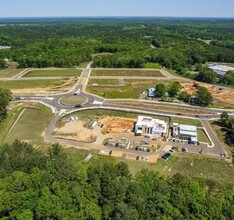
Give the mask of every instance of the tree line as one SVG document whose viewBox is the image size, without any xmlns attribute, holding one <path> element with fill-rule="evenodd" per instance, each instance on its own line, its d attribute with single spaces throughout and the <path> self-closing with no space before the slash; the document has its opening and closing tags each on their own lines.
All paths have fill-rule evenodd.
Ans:
<svg viewBox="0 0 234 220">
<path fill-rule="evenodd" d="M 147 170 L 143 170 L 133 176 L 130 172 L 127 164 L 123 163 L 101 162 L 97 162 L 88 164 L 81 161 L 70 160 L 66 151 L 60 145 L 53 145 L 44 153 L 26 143 L 15 141 L 12 145 L 5 144 L 0 147 L 0 217 L 3 219 L 17 219 L 21 220 L 40 219 L 85 219 L 89 220 L 108 219 L 134 220 L 143 219 L 234 219 L 234 214 L 233 209 L 234 201 L 233 199 L 234 195 L 233 184 L 219 183 L 210 180 L 200 179 L 193 179 L 177 174 L 170 177 L 163 176 L 156 172 Z"/>
<path fill-rule="evenodd" d="M 233 33 L 234 28 L 232 22 L 217 20 L 214 24 L 212 21 L 204 20 L 197 21 L 189 20 L 182 20 L 144 19 L 140 20 L 136 19 L 112 19 L 94 20 L 78 20 L 51 22 L 49 21 L 45 22 L 39 21 L 36 23 L 30 22 L 24 25 L 16 23 L 12 24 L 7 24 L 0 27 L 0 45 L 12 46 L 10 50 L 0 50 L 0 68 L 4 67 L 3 59 L 6 58 L 19 63 L 19 67 L 38 67 L 38 68 L 51 66 L 64 67 L 72 67 L 77 66 L 81 63 L 93 60 L 93 67 L 108 67 L 119 68 L 123 67 L 136 68 L 140 68 L 144 67 L 146 63 L 151 62 L 159 63 L 163 66 L 177 70 L 178 74 L 183 74 L 192 69 L 198 64 L 203 64 L 207 62 L 234 62 L 234 56 L 232 44 L 234 40 Z M 209 40 L 213 43 L 206 43 L 205 40 Z M 155 48 L 151 48 L 152 44 Z"/>
</svg>

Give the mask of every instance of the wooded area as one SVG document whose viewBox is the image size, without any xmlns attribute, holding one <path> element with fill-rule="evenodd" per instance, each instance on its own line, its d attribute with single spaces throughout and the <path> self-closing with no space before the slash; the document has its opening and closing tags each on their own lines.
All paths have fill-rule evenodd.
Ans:
<svg viewBox="0 0 234 220">
<path fill-rule="evenodd" d="M 11 50 L 0 50 L 0 67 L 4 67 L 2 59 L 6 58 L 18 62 L 20 67 L 46 67 L 50 66 L 63 67 L 72 67 L 79 64 L 94 59 L 93 67 L 122 67 L 139 68 L 144 67 L 146 63 L 150 62 L 159 63 L 163 66 L 176 70 L 180 74 L 186 74 L 186 71 L 194 69 L 194 65 L 201 64 L 208 62 L 234 62 L 234 54 L 233 50 L 234 44 L 234 28 L 232 20 L 218 20 L 214 22 L 208 19 L 201 20 L 191 19 L 171 19 L 167 20 L 163 19 L 102 19 L 91 20 L 93 19 L 81 20 L 72 19 L 68 21 L 60 21 L 52 22 L 44 20 L 36 21 L 22 21 L 22 24 L 10 22 L 0 27 L 0 45 L 13 47 Z"/>
<path fill-rule="evenodd" d="M 101 162 L 88 164 L 81 161 L 74 161 L 70 160 L 65 150 L 58 145 L 54 145 L 49 149 L 47 153 L 43 153 L 27 144 L 17 141 L 11 145 L 4 145 L 0 147 L 0 218 L 5 219 L 88 219 L 96 220 L 101 219 L 122 219 L 120 220 L 143 219 L 233 219 L 234 215 L 233 184 L 219 184 L 211 180 L 199 179 L 192 179 L 177 174 L 171 177 L 162 176 L 156 172 L 144 170 L 134 176 L 133 177 L 129 171 L 127 164 L 121 162 L 116 164 L 110 162 L 104 163 Z"/>
</svg>

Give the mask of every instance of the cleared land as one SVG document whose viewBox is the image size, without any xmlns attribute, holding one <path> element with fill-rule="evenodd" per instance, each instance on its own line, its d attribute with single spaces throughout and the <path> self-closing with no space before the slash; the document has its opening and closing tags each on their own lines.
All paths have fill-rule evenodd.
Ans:
<svg viewBox="0 0 234 220">
<path fill-rule="evenodd" d="M 131 98 L 136 99 L 140 96 L 142 92 L 151 87 L 155 87 L 157 84 L 162 83 L 166 85 L 168 85 L 172 83 L 174 81 L 161 80 L 163 81 L 157 80 L 138 80 L 126 79 L 128 80 L 124 80 L 126 84 L 126 86 L 118 87 L 92 87 L 88 86 L 86 89 L 88 92 L 111 99 L 124 98 Z"/>
<path fill-rule="evenodd" d="M 25 104 L 23 107 L 25 110 L 23 114 L 7 136 L 4 138 L 4 142 L 9 143 L 11 143 L 16 139 L 34 144 L 36 144 L 40 146 L 43 145 L 43 139 L 42 135 L 46 128 L 49 121 L 52 116 L 51 110 L 43 105 L 39 104 L 34 104 L 32 103 L 25 106 Z"/>
<path fill-rule="evenodd" d="M 73 79 L 67 80 L 62 80 L 40 79 L 36 79 L 32 81 L 30 80 L 20 80 L 4 81 L 0 81 L 0 87 L 3 88 L 9 89 L 15 94 L 26 94 L 45 93 L 65 92 L 67 91 L 72 88 L 72 87 L 76 82 L 76 80 L 71 80 Z"/>
<path fill-rule="evenodd" d="M 7 69 L 0 70 L 0 78 L 11 78 L 15 76 L 24 70 L 25 69 L 9 69 L 11 68 Z"/>
<path fill-rule="evenodd" d="M 60 99 L 60 103 L 66 105 L 75 105 L 82 104 L 87 101 L 87 98 L 83 96 L 79 95 L 75 96 L 67 96 Z"/>
<path fill-rule="evenodd" d="M 99 118 L 105 116 L 117 117 L 124 118 L 134 119 L 136 120 L 139 115 L 139 113 L 132 113 L 121 111 L 101 110 L 87 110 L 85 111 L 80 111 L 67 116 L 64 118 L 69 118 L 72 116 L 77 116 L 79 119 L 80 120 L 84 121 L 86 125 L 90 124 L 95 120 L 93 119 Z M 202 127 L 202 125 L 200 121 L 199 120 L 184 118 L 179 118 L 173 117 L 171 118 L 172 122 L 191 125 Z M 167 122 L 169 122 L 169 117 L 164 116 L 150 115 L 145 114 L 143 115 L 150 116 L 163 120 Z"/>
<path fill-rule="evenodd" d="M 91 78 L 93 76 L 137 76 L 160 77 L 164 77 L 164 75 L 158 70 L 146 70 L 142 69 L 144 70 L 92 70 L 91 74 Z"/>
<path fill-rule="evenodd" d="M 68 76 L 66 77 L 70 76 L 74 76 L 79 77 L 81 75 L 82 71 L 83 70 L 34 70 L 36 71 L 31 71 L 24 76 L 25 77 L 57 77 L 61 76 L 62 77 Z"/>
<path fill-rule="evenodd" d="M 88 86 L 97 85 L 119 85 L 119 81 L 116 79 L 89 79 L 88 84 Z"/>
<path fill-rule="evenodd" d="M 115 163 L 119 162 L 123 162 L 127 163 L 131 172 L 135 174 L 143 169 L 153 170 L 165 175 L 171 176 L 177 173 L 194 178 L 203 178 L 212 180 L 217 181 L 221 183 L 225 182 L 234 183 L 234 178 L 233 171 L 234 173 L 234 168 L 233 164 L 227 163 L 225 160 L 209 158 L 204 158 L 203 156 L 187 154 L 186 155 L 180 154 L 175 153 L 168 161 L 164 161 L 160 159 L 158 159 L 157 163 L 150 163 L 139 161 L 122 158 L 99 155 L 97 151 L 91 151 L 95 155 L 89 162 L 84 164 L 88 166 L 93 165 L 100 163 L 104 163 L 108 161 Z M 73 148 L 65 149 L 69 156 L 69 159 L 77 165 L 86 158 L 90 151 L 80 150 Z"/>
</svg>

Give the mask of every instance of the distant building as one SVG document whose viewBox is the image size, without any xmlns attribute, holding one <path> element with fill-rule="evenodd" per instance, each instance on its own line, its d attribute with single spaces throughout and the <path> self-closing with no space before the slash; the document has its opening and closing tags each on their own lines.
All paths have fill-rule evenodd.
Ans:
<svg viewBox="0 0 234 220">
<path fill-rule="evenodd" d="M 234 71 L 234 68 L 223 65 L 210 64 L 209 67 L 211 69 L 218 75 L 220 76 L 224 76 L 228 71 Z"/>
<path fill-rule="evenodd" d="M 197 144 L 198 140 L 197 139 L 197 127 L 195 126 L 186 125 L 175 123 L 173 123 L 173 137 L 178 138 L 189 140 L 191 143 L 196 144 Z"/>
<path fill-rule="evenodd" d="M 155 97 L 155 90 L 156 92 L 155 88 L 152 87 L 152 88 L 147 89 L 147 96 L 150 97 Z"/>
<path fill-rule="evenodd" d="M 0 50 L 8 49 L 12 49 L 11 48 L 10 46 L 0 46 Z"/>
<path fill-rule="evenodd" d="M 135 134 L 138 135 L 147 135 L 151 137 L 159 137 L 164 136 L 167 134 L 168 126 L 166 122 L 162 120 L 151 118 L 153 117 L 142 116 L 138 116 L 138 120 L 135 126 Z"/>
<path fill-rule="evenodd" d="M 156 89 L 152 87 L 153 88 L 150 88 L 146 90 L 147 94 L 147 95 L 149 98 L 153 98 L 156 97 L 157 91 L 156 93 Z M 169 95 L 169 93 L 167 92 L 165 92 L 165 97 L 168 97 Z"/>
</svg>

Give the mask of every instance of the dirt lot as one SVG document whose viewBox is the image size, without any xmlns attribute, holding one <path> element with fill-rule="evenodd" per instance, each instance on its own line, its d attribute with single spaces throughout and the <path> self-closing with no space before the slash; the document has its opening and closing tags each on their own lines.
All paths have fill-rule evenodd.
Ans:
<svg viewBox="0 0 234 220">
<path fill-rule="evenodd" d="M 73 121 L 68 123 L 67 123 L 63 126 L 59 128 L 56 128 L 54 132 L 54 136 L 60 138 L 69 139 L 78 141 L 87 142 L 89 143 L 94 142 L 97 140 L 97 136 L 94 134 L 93 134 L 92 130 L 84 127 L 84 123 L 81 121 Z"/>
<path fill-rule="evenodd" d="M 181 83 L 182 87 L 182 91 L 186 91 L 187 92 L 191 95 L 193 95 L 196 91 L 199 86 L 205 87 L 210 91 L 213 96 L 215 100 L 221 103 L 230 105 L 234 105 L 234 91 L 229 89 L 219 89 L 218 87 L 210 85 L 203 83 Z"/>
<path fill-rule="evenodd" d="M 123 133 L 130 132 L 133 130 L 134 126 L 134 123 L 137 121 L 134 119 L 129 119 L 118 117 L 108 116 L 104 116 L 98 121 L 102 124 L 104 124 L 104 126 L 101 131 L 104 135 L 108 133 Z"/>
</svg>

